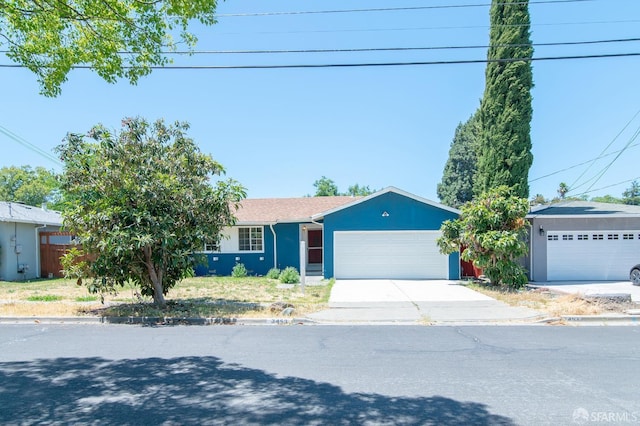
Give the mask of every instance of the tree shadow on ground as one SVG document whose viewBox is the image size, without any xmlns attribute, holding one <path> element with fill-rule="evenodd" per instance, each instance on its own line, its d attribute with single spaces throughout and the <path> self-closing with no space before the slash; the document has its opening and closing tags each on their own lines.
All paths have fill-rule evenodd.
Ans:
<svg viewBox="0 0 640 426">
<path fill-rule="evenodd" d="M 485 405 L 472 402 L 461 402 L 440 396 L 422 397 L 392 397 L 378 394 L 346 393 L 335 385 L 294 377 L 279 377 L 260 370 L 224 363 L 214 357 L 184 357 L 171 359 L 149 358 L 143 359 L 109 360 L 101 358 L 64 358 L 0 363 L 0 424 L 81 424 L 158 425 L 208 424 L 351 425 L 369 424 L 382 425 L 420 424 L 425 425 L 515 425 L 511 419 L 490 413 Z"/>
</svg>

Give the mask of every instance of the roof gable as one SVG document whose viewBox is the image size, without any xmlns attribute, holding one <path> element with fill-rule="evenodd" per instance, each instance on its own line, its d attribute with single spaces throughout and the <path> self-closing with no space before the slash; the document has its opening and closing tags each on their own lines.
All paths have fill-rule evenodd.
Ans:
<svg viewBox="0 0 640 426">
<path fill-rule="evenodd" d="M 62 218 L 60 213 L 56 211 L 44 209 L 19 203 L 11 202 L 0 202 L 0 221 L 4 222 L 21 223 L 26 223 L 46 225 L 61 226 L 62 224 Z"/>
<path fill-rule="evenodd" d="M 421 203 L 459 215 L 460 211 L 454 208 L 420 197 L 394 187 L 388 187 L 363 198 L 353 200 L 349 203 L 324 211 L 313 216 L 314 220 L 320 219 L 326 216 L 351 207 L 388 193 L 393 193 L 412 199 Z"/>
</svg>

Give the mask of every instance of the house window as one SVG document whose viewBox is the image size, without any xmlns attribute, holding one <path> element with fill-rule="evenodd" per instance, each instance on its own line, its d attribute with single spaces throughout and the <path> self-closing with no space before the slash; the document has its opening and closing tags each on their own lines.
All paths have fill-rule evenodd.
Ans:
<svg viewBox="0 0 640 426">
<path fill-rule="evenodd" d="M 577 240 L 588 240 L 589 238 L 588 234 L 578 234 L 577 236 Z"/>
<path fill-rule="evenodd" d="M 603 234 L 593 234 L 592 236 L 592 240 L 603 240 Z"/>
<path fill-rule="evenodd" d="M 562 237 L 562 239 L 566 241 L 570 241 L 573 240 L 573 235 L 569 234 L 563 234 Z"/>
<path fill-rule="evenodd" d="M 263 236 L 262 227 L 243 227 L 238 229 L 239 231 L 239 251 L 263 251 Z"/>
<path fill-rule="evenodd" d="M 633 240 L 634 238 L 634 234 L 623 234 L 623 239 L 626 240 Z"/>
<path fill-rule="evenodd" d="M 558 235 L 554 235 L 550 234 L 548 236 L 548 240 L 551 241 L 559 240 L 558 239 Z"/>
<path fill-rule="evenodd" d="M 218 252 L 219 250 L 219 246 L 217 242 L 213 241 L 205 241 L 204 246 L 204 251 L 207 252 Z"/>
<path fill-rule="evenodd" d="M 617 240 L 619 239 L 619 235 L 617 234 L 608 234 L 608 240 Z"/>
</svg>

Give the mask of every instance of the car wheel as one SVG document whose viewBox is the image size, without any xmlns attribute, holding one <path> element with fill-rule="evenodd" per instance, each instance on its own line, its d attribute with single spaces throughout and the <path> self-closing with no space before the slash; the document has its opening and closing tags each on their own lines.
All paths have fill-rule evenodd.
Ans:
<svg viewBox="0 0 640 426">
<path fill-rule="evenodd" d="M 631 270 L 630 275 L 630 279 L 633 285 L 638 286 L 640 286 L 640 268 L 635 268 Z"/>
</svg>

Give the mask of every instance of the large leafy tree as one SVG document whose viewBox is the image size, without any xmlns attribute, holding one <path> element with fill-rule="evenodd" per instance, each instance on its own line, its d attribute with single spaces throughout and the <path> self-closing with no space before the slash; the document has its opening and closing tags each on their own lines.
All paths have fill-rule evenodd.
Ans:
<svg viewBox="0 0 640 426">
<path fill-rule="evenodd" d="M 452 207 L 457 208 L 466 202 L 471 201 L 474 195 L 473 188 L 477 165 L 477 140 L 479 128 L 477 117 L 477 113 L 468 119 L 465 123 L 460 123 L 455 130 L 454 138 L 450 147 L 448 160 L 445 165 L 441 182 L 437 185 L 437 194 L 442 203 Z"/>
<path fill-rule="evenodd" d="M 66 81 L 69 71 L 75 66 L 89 66 L 109 83 L 125 77 L 132 83 L 136 83 L 139 78 L 150 73 L 153 66 L 162 66 L 170 61 L 163 52 L 175 48 L 178 43 L 192 47 L 197 39 L 186 30 L 190 21 L 196 20 L 209 25 L 215 23 L 216 0 L 158 0 L 152 1 L 122 0 L 0 0 L 0 46 L 8 49 L 7 57 L 35 72 L 41 87 L 41 93 L 47 96 L 59 95 L 61 84 Z"/>
<path fill-rule="evenodd" d="M 437 242 L 441 252 L 447 254 L 458 251 L 462 245 L 466 247 L 461 256 L 463 260 L 471 261 L 484 272 L 493 284 L 513 288 L 519 288 L 528 282 L 524 268 L 518 263 L 518 259 L 525 255 L 528 249 L 525 239 L 527 232 L 527 224 L 525 217 L 529 210 L 529 200 L 517 196 L 505 185 L 490 190 L 474 200 L 463 205 L 459 219 L 445 221 L 441 227 L 442 235 Z"/>
<path fill-rule="evenodd" d="M 140 286 L 142 294 L 152 296 L 155 304 L 165 306 L 164 294 L 180 280 L 192 272 L 193 262 L 191 255 L 202 248 L 203 241 L 217 241 L 223 227 L 233 224 L 235 208 L 245 195 L 244 188 L 232 180 L 220 180 L 212 187 L 210 180 L 212 176 L 224 173 L 223 167 L 209 156 L 200 152 L 195 142 L 186 135 L 189 126 L 183 122 L 167 126 L 162 120 L 151 124 L 142 119 L 125 119 L 120 133 L 114 133 L 101 126 L 94 127 L 87 136 L 70 133 L 58 150 L 64 163 L 63 187 L 75 207 L 64 213 L 64 225 L 71 232 L 79 236 L 83 251 L 70 254 L 64 264 L 76 266 L 69 268 L 69 274 L 85 278 L 91 292 L 112 292 L 120 285 L 130 282 Z"/>
<path fill-rule="evenodd" d="M 12 166 L 0 168 L 0 201 L 22 202 L 32 206 L 40 206 L 46 203 L 51 208 L 56 209 L 61 207 L 61 199 L 59 175 L 53 171 L 42 167 L 33 168 L 29 166 Z"/>
<path fill-rule="evenodd" d="M 324 196 L 335 196 L 339 195 L 338 188 L 334 181 L 324 176 L 323 175 L 320 179 L 315 181 L 313 185 L 316 189 L 315 197 Z"/>
<path fill-rule="evenodd" d="M 530 59 L 533 53 L 530 37 L 530 18 L 528 8 L 528 1 L 514 0 L 492 0 L 490 12 L 490 42 L 484 95 L 479 109 L 481 130 L 479 139 L 478 166 L 475 193 L 479 194 L 495 187 L 506 185 L 513 188 L 516 195 L 525 198 L 529 196 L 528 174 L 533 158 L 531 151 L 530 124 L 532 116 L 531 91 L 533 84 L 532 69 Z"/>
<path fill-rule="evenodd" d="M 623 193 L 623 197 L 622 201 L 626 204 L 633 205 L 640 205 L 640 183 L 634 180 L 629 188 L 626 189 Z"/>
<path fill-rule="evenodd" d="M 371 188 L 367 185 L 360 186 L 360 185 L 356 183 L 356 184 L 349 186 L 347 192 L 343 195 L 356 196 L 367 196 L 371 194 L 376 191 L 369 189 Z"/>
</svg>

